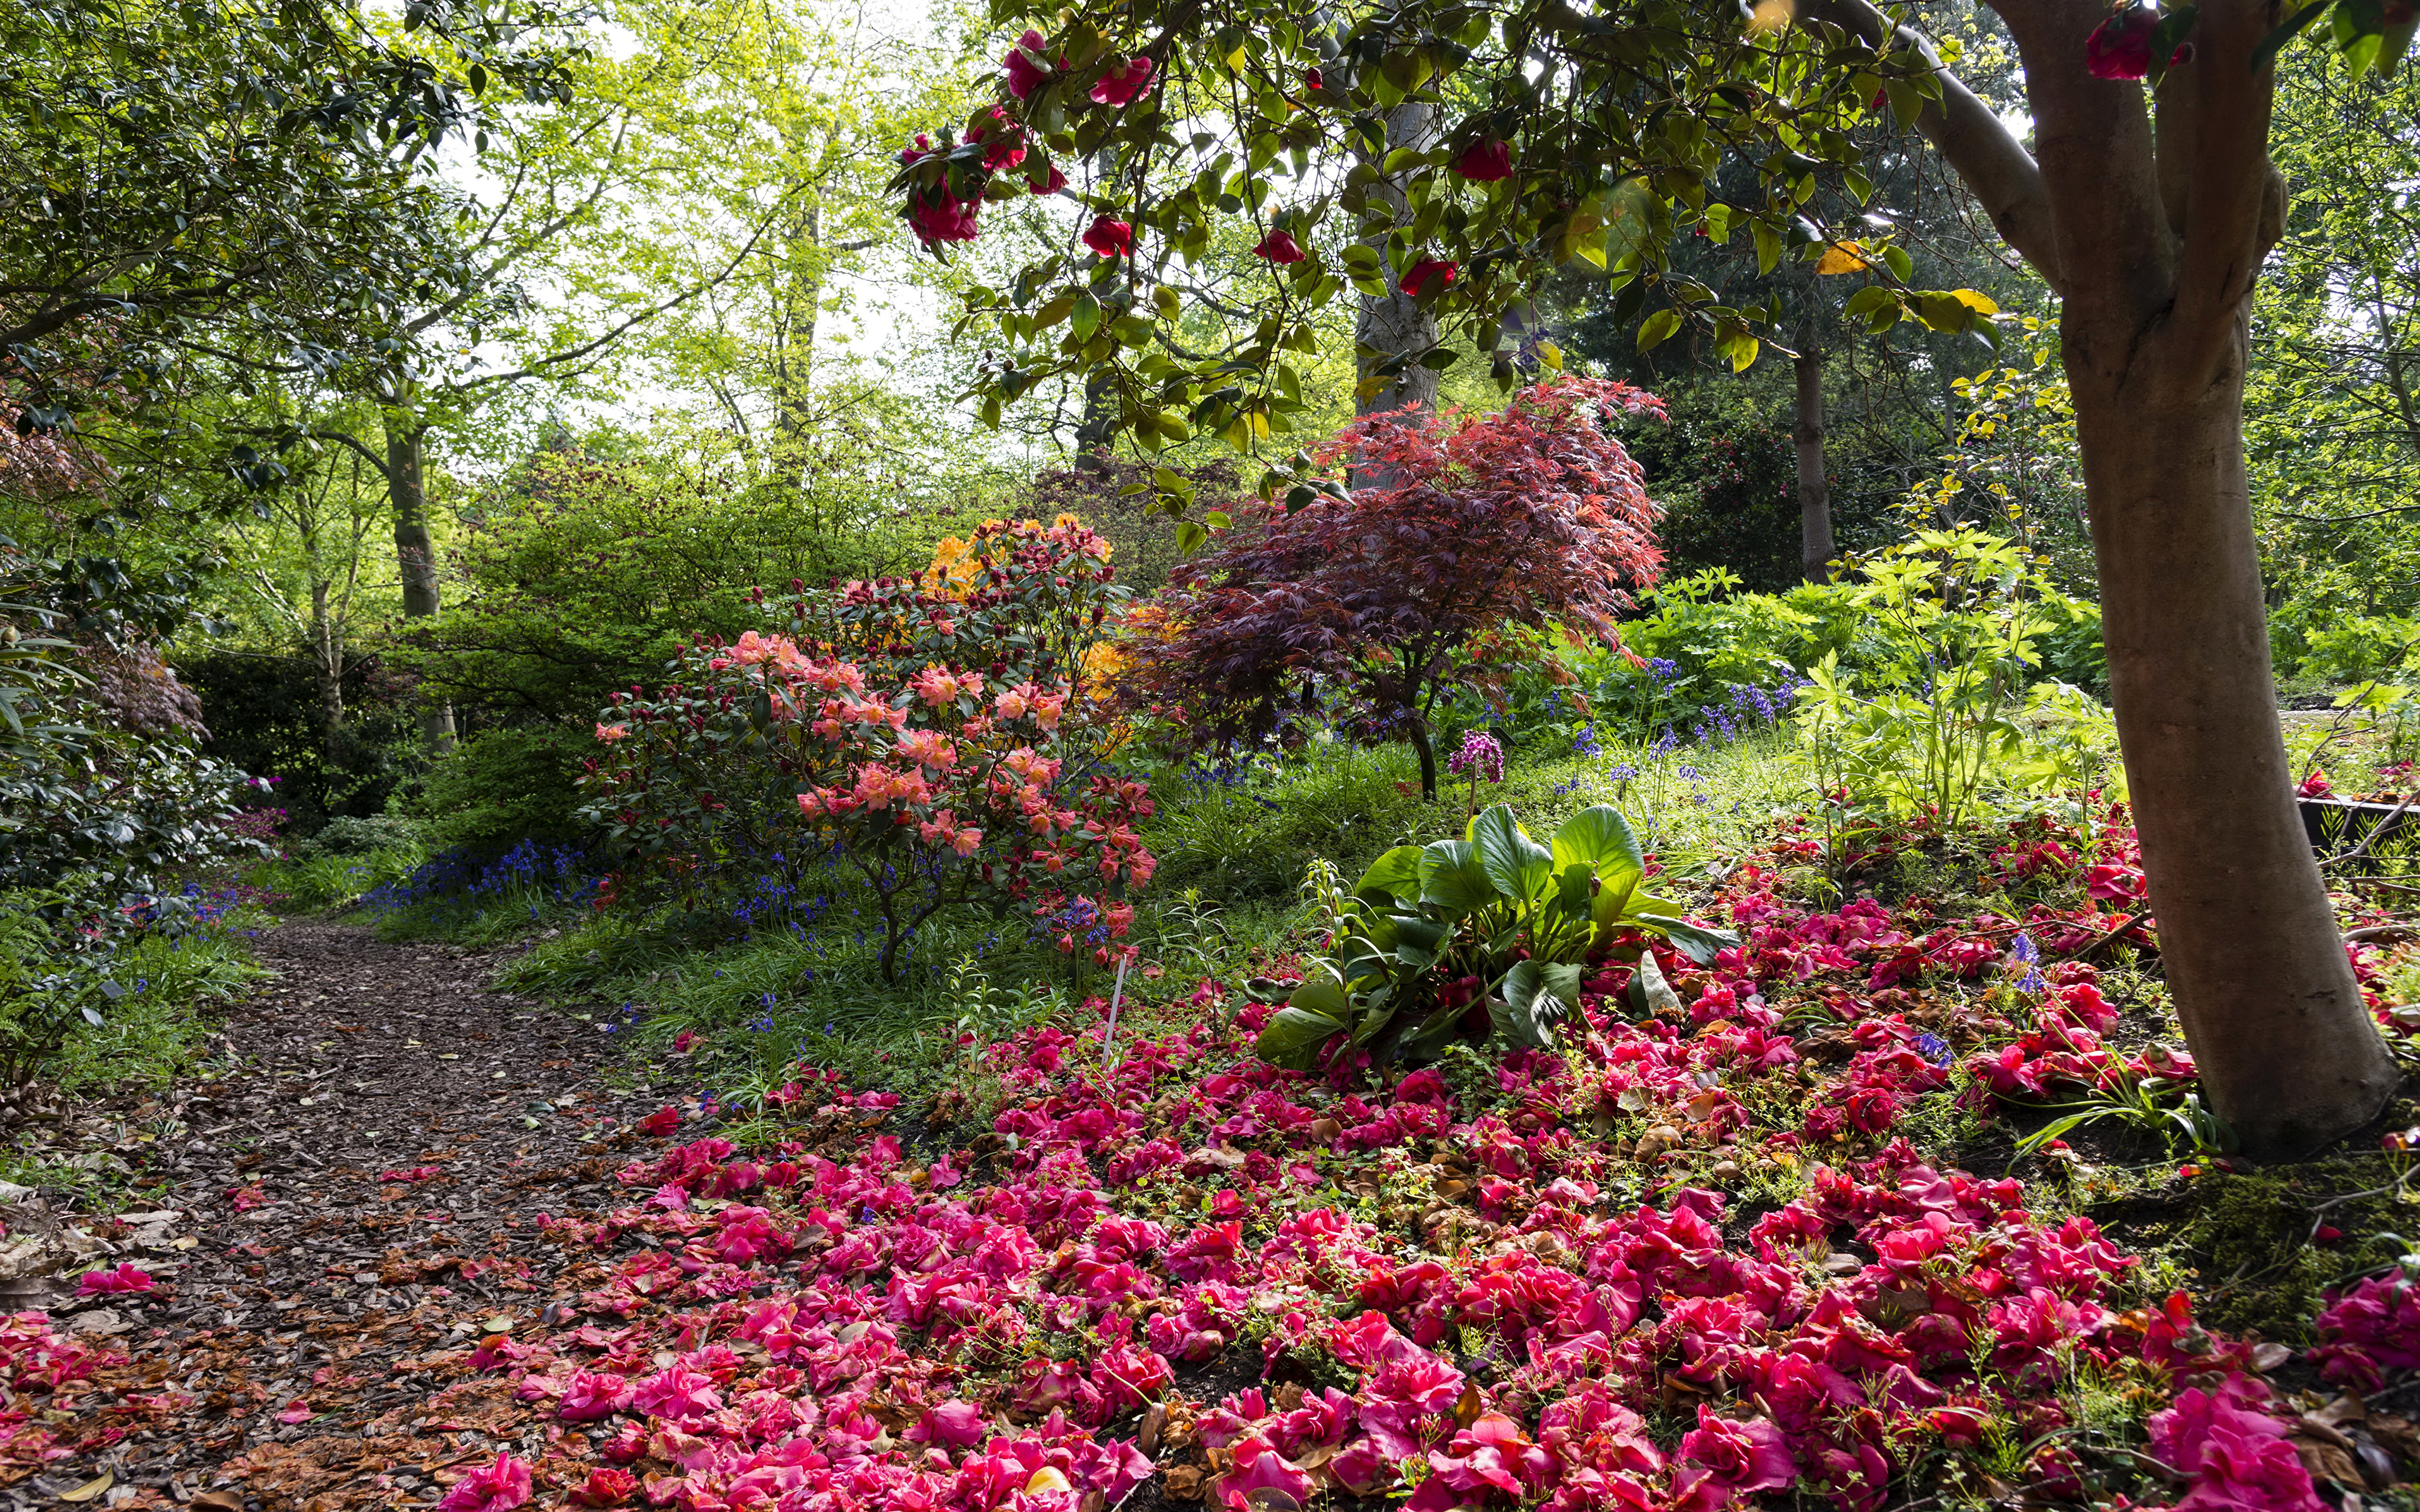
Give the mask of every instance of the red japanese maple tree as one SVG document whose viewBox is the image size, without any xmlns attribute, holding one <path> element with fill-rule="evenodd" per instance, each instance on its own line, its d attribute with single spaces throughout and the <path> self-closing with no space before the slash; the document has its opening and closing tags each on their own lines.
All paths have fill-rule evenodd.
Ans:
<svg viewBox="0 0 2420 1512">
<path fill-rule="evenodd" d="M 1616 642 L 1615 619 L 1656 576 L 1662 557 L 1652 533 L 1659 508 L 1647 496 L 1640 469 L 1611 431 L 1621 415 L 1665 417 L 1660 400 L 1626 384 L 1565 375 L 1520 391 L 1502 412 L 1485 415 L 1405 409 L 1365 417 L 1342 428 L 1319 454 L 1322 467 L 1365 486 L 1319 495 L 1301 509 L 1264 505 L 1241 517 L 1220 547 L 1177 572 L 1167 603 L 1167 632 L 1137 647 L 1139 682 L 1157 699 L 1182 706 L 1196 736 L 1207 744 L 1265 737 L 1341 687 L 1357 703 L 1365 730 L 1409 739 L 1419 752 L 1424 794 L 1435 796 L 1436 764 L 1429 719 L 1437 694 L 1472 671 L 1475 653 L 1509 630 L 1563 625 L 1577 639 Z"/>
</svg>

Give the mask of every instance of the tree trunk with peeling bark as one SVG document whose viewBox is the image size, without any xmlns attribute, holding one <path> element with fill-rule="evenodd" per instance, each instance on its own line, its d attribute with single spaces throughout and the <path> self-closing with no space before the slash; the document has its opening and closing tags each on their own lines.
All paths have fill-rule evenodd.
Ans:
<svg viewBox="0 0 2420 1512">
<path fill-rule="evenodd" d="M 2037 268 L 2059 298 L 2062 355 L 2074 406 L 2102 593 L 2112 694 L 2163 960 L 2208 1101 L 2255 1156 L 2301 1155 L 2358 1130 L 2383 1109 L 2401 1079 L 2361 998 L 2317 863 L 2297 815 L 2278 717 L 2242 451 L 2242 399 L 2253 278 L 2282 226 L 2284 188 L 2265 154 L 2273 76 L 2249 64 L 2276 16 L 2257 0 L 2209 0 L 2149 110 L 2142 84 L 2092 79 L 2085 67 L 2086 36 L 2111 13 L 2102 0 L 1995 0 L 2024 66 L 2039 155 L 2027 154 L 1999 118 L 1941 69 L 1942 98 L 1917 123 L 1964 177 L 2009 243 Z M 1880 41 L 1888 24 L 1862 0 L 1817 0 L 1808 12 Z"/>
</svg>

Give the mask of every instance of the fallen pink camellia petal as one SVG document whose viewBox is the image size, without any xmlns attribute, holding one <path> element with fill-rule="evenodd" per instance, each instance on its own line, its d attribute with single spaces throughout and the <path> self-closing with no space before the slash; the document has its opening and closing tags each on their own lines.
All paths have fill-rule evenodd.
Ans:
<svg viewBox="0 0 2420 1512">
<path fill-rule="evenodd" d="M 529 1503 L 533 1490 L 531 1467 L 506 1451 L 500 1453 L 495 1463 L 474 1471 L 457 1483 L 437 1504 L 438 1512 L 509 1512 Z"/>
<path fill-rule="evenodd" d="M 639 1120 L 637 1127 L 643 1134 L 659 1136 L 672 1133 L 681 1121 L 681 1116 L 676 1107 L 667 1105 Z"/>
<path fill-rule="evenodd" d="M 298 1398 L 278 1414 L 278 1422 L 287 1426 L 297 1426 L 310 1420 L 316 1413 L 307 1400 Z"/>
<path fill-rule="evenodd" d="M 153 1288 L 154 1277 L 129 1262 L 122 1262 L 113 1270 L 97 1270 L 85 1273 L 78 1280 L 78 1294 L 84 1296 L 103 1294 L 147 1292 Z"/>
</svg>

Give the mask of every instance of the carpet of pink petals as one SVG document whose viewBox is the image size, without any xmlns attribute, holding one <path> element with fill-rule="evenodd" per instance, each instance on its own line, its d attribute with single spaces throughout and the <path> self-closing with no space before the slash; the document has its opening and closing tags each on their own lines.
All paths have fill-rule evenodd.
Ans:
<svg viewBox="0 0 2420 1512">
<path fill-rule="evenodd" d="M 908 1151 L 896 1096 L 806 1072 L 786 1100 L 804 1139 L 746 1152 L 675 1113 L 656 1118 L 616 1209 L 542 1220 L 528 1243 L 554 1250 L 561 1321 L 498 1334 L 447 1359 L 458 1381 L 507 1385 L 534 1447 L 477 1465 L 442 1493 L 443 1512 L 647 1505 L 702 1512 L 1097 1512 L 1137 1496 L 1279 1512 L 1322 1498 L 1402 1498 L 1410 1508 L 1701 1509 L 1783 1503 L 1879 1509 L 1961 1458 L 1997 1465 L 1998 1493 L 2044 1504 L 2310 1512 L 2325 1506 L 2288 1439 L 2293 1414 L 2242 1346 L 2197 1327 L 2187 1296 L 2146 1293 L 2138 1262 L 2083 1217 L 2034 1213 L 2019 1180 L 1929 1165 L 1895 1125 L 1964 1064 L 1974 1095 L 2032 1095 L 2124 1069 L 2190 1076 L 2180 1051 L 2109 1049 L 2113 1013 L 2087 965 L 2050 961 L 2021 1021 L 1927 983 L 1995 980 L 2019 926 L 2052 958 L 2123 919 L 2078 914 L 1937 922 L 1865 901 L 1821 912 L 1786 903 L 1770 874 L 1744 867 L 1724 887 L 1744 944 L 1703 971 L 1671 960 L 1686 1013 L 1634 1023 L 1616 1014 L 1621 968 L 1601 970 L 1559 1054 L 1513 1054 L 1480 1087 L 1425 1069 L 1375 1080 L 1355 1066 L 1305 1076 L 1262 1064 L 1212 986 L 1158 1016 L 1184 1027 L 1103 1054 L 1100 1030 L 1037 1029 L 976 1054 L 1000 1110 L 971 1145 Z M 2322 1318 L 2315 1364 L 2359 1386 L 2420 1364 L 2420 1298 L 2397 1281 L 2350 1290 Z M 90 1371 L 95 1356 L 23 1314 L 0 1330 L 11 1457 L 42 1457 L 41 1386 Z M 2141 1427 L 2085 1432 L 2079 1381 L 2133 1399 Z M 1788 1024 L 1768 995 L 1823 1008 Z"/>
</svg>

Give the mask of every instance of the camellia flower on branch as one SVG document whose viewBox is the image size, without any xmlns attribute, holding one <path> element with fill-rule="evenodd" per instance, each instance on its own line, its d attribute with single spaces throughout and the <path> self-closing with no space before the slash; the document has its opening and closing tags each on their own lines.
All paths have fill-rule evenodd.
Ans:
<svg viewBox="0 0 2420 1512">
<path fill-rule="evenodd" d="M 1084 244 L 1101 256 L 1114 258 L 1130 255 L 1133 249 L 1133 231 L 1130 224 L 1104 214 L 1097 217 L 1080 237 Z"/>
<path fill-rule="evenodd" d="M 1136 57 L 1124 64 L 1114 66 L 1090 87 L 1088 98 L 1095 103 L 1112 106 L 1124 106 L 1135 100 L 1148 85 L 1154 71 L 1154 63 L 1149 57 Z"/>
<path fill-rule="evenodd" d="M 1045 39 L 1038 31 L 1028 29 L 1002 59 L 1010 95 L 1022 101 L 1050 78 L 1054 70 L 1045 63 L 1036 61 L 1045 55 Z"/>
<path fill-rule="evenodd" d="M 1476 181 L 1495 181 L 1511 177 L 1513 172 L 1511 145 L 1503 141 L 1485 141 L 1474 145 L 1462 153 L 1451 164 L 1451 171 L 1462 177 Z"/>
<path fill-rule="evenodd" d="M 1305 260 L 1306 254 L 1295 238 L 1287 231 L 1280 229 L 1272 231 L 1252 248 L 1253 255 L 1273 263 L 1284 265 L 1295 264 Z"/>
<path fill-rule="evenodd" d="M 1455 283 L 1459 270 L 1458 264 L 1451 261 L 1434 259 L 1421 259 L 1415 262 L 1403 275 L 1401 286 L 1404 293 L 1417 300 L 1424 297 L 1434 290 L 1440 291 Z"/>
<path fill-rule="evenodd" d="M 2141 80 L 2149 73 L 2152 36 L 2159 23 L 2159 13 L 2151 8 L 2134 7 L 2111 16 L 2092 31 L 2086 43 L 2086 68 L 2092 77 L 2104 80 Z"/>
</svg>

